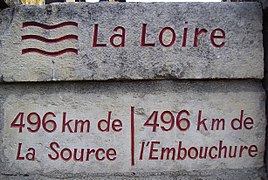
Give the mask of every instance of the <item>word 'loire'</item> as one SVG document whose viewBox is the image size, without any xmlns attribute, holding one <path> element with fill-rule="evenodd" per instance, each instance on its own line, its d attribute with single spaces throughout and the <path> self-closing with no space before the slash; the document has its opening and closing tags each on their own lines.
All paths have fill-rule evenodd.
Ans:
<svg viewBox="0 0 268 180">
<path fill-rule="evenodd" d="M 140 38 L 140 47 L 155 47 L 157 43 L 164 47 L 172 47 L 175 43 L 180 44 L 181 47 L 191 46 L 194 47 L 198 47 L 198 42 L 202 39 L 207 39 L 213 47 L 222 48 L 225 44 L 225 31 L 220 28 L 213 29 L 209 31 L 208 29 L 202 28 L 195 28 L 193 35 L 188 33 L 188 22 L 185 22 L 185 26 L 181 32 L 176 32 L 175 28 L 169 27 L 160 28 L 157 35 L 153 35 L 159 38 L 147 40 L 147 35 L 152 34 L 146 24 L 142 24 L 141 29 L 141 34 L 137 35 L 137 39 Z M 110 45 L 113 47 L 125 47 L 126 35 L 126 29 L 122 26 L 118 26 L 113 29 L 114 34 L 109 38 Z M 94 24 L 93 35 L 94 33 L 92 47 L 107 47 L 107 42 L 99 40 L 99 33 L 102 32 L 99 28 L 99 24 Z M 194 42 L 190 46 L 189 37 L 192 37 L 191 41 Z"/>
</svg>

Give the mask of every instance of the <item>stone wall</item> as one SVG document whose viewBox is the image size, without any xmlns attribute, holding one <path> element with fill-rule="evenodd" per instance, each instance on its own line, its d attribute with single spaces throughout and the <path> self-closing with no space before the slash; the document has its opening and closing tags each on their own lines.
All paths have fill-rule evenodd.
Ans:
<svg viewBox="0 0 268 180">
<path fill-rule="evenodd" d="M 265 1 L 263 7 L 264 11 L 263 9 L 263 26 L 264 42 L 264 54 L 265 70 L 265 75 L 263 83 L 266 91 L 266 95 L 267 94 L 268 86 L 267 71 L 268 63 L 267 65 L 268 59 L 268 52 L 267 54 L 268 46 L 268 24 L 267 22 L 268 18 L 268 14 L 267 1 Z M 268 109 L 267 100 L 266 103 L 266 117 L 267 115 Z M 268 161 L 267 156 L 268 158 L 267 154 L 267 150 L 266 153 L 266 167 L 268 167 L 267 164 Z M 266 147 L 267 145 L 267 136 L 266 138 Z"/>
<path fill-rule="evenodd" d="M 77 179 L 133 179 L 137 178 L 142 179 L 266 179 L 265 156 L 266 123 L 265 106 L 266 99 L 262 81 L 264 74 L 264 64 L 262 7 L 259 3 L 114 3 L 83 3 L 79 4 L 58 4 L 35 7 L 31 6 L 21 6 L 0 11 L 0 73 L 1 77 L 0 94 L 0 128 L 1 132 L 0 155 L 1 179 L 60 179 L 64 178 Z"/>
</svg>

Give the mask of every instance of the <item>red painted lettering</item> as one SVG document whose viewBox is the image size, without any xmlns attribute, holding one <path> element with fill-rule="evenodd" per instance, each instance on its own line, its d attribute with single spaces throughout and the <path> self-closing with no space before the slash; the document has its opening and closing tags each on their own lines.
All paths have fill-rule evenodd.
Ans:
<svg viewBox="0 0 268 180">
<path fill-rule="evenodd" d="M 198 156 L 198 151 L 195 147 L 191 147 L 190 149 L 189 147 L 188 153 L 188 157 L 192 159 L 196 159 Z"/>
<path fill-rule="evenodd" d="M 116 159 L 116 150 L 113 148 L 109 148 L 106 150 L 103 148 L 86 148 L 88 149 L 83 148 L 77 149 L 79 148 L 73 148 L 73 149 L 65 147 L 66 148 L 61 148 L 59 144 L 57 142 L 54 142 L 50 143 L 50 148 L 52 151 L 52 153 L 47 155 L 51 160 L 55 160 L 72 161 L 70 160 L 77 161 L 81 161 L 79 162 L 88 161 L 91 159 L 91 160 L 102 161 L 106 160 L 113 161 Z"/>
<path fill-rule="evenodd" d="M 188 27 L 187 26 L 188 22 L 185 22 L 185 26 L 187 27 L 184 28 L 183 35 L 182 47 L 186 47 L 187 37 Z"/>
<path fill-rule="evenodd" d="M 84 132 L 84 129 L 86 129 L 86 132 L 89 133 L 90 131 L 90 121 L 88 120 L 75 120 L 74 126 L 74 130 L 75 134 L 77 132 Z M 80 126 L 80 131 L 79 129 Z"/>
<path fill-rule="evenodd" d="M 218 28 L 216 29 L 215 29 L 211 32 L 210 37 L 211 44 L 215 47 L 220 48 L 224 46 L 225 42 L 224 43 L 225 37 L 225 33 L 222 29 Z"/>
<path fill-rule="evenodd" d="M 153 155 L 154 151 L 156 154 L 158 151 L 157 147 L 156 149 L 155 146 L 156 145 L 161 143 L 158 141 L 152 141 L 151 144 L 150 149 L 149 160 L 158 160 L 158 157 Z"/>
<path fill-rule="evenodd" d="M 102 43 L 104 44 L 98 43 L 98 32 L 99 34 L 98 29 L 98 24 L 94 24 L 94 33 L 93 42 L 92 46 L 95 47 L 106 47 L 106 44 Z"/>
<path fill-rule="evenodd" d="M 257 156 L 258 149 L 256 145 L 251 145 L 250 147 L 249 145 L 248 152 L 248 153 L 250 157 L 254 157 Z"/>
<path fill-rule="evenodd" d="M 257 155 L 258 150 L 256 145 L 246 146 L 227 146 L 223 145 L 223 141 L 219 141 L 218 145 L 212 146 L 201 146 L 197 147 L 193 146 L 188 147 L 184 147 L 182 141 L 179 141 L 177 147 L 161 147 L 160 141 L 151 141 L 147 142 L 142 142 L 140 154 L 140 160 L 144 160 L 145 155 L 143 154 L 147 154 L 148 160 L 185 160 L 186 158 L 193 159 L 209 159 L 232 158 L 240 158 L 244 157 L 248 154 L 251 158 L 252 157 L 258 156 Z"/>
<path fill-rule="evenodd" d="M 253 128 L 253 123 L 254 125 L 253 119 L 250 117 L 246 117 L 244 120 L 244 110 L 241 110 L 240 117 L 241 118 L 234 118 L 231 122 L 231 127 L 235 130 L 240 130 L 244 127 L 245 129 L 249 129 L 248 130 Z"/>
<path fill-rule="evenodd" d="M 19 143 L 18 148 L 16 160 L 25 160 L 25 159 L 29 161 L 34 161 L 35 159 L 35 149 L 33 148 L 29 148 L 28 147 L 27 152 L 25 156 L 25 157 L 21 155 L 22 153 L 21 151 L 22 147 L 22 143 Z"/>
<path fill-rule="evenodd" d="M 54 142 L 53 142 L 51 143 L 50 144 L 50 148 L 55 154 L 54 158 L 51 154 L 48 154 L 48 157 L 53 160 L 57 160 L 59 158 L 59 154 L 54 147 L 55 145 L 57 149 L 58 148 L 60 147 L 58 143 Z"/>
<path fill-rule="evenodd" d="M 96 153 L 96 159 L 100 161 L 102 161 L 106 158 L 103 156 L 101 158 L 100 153 L 103 154 L 101 155 L 105 154 L 105 150 L 101 148 L 99 149 L 97 149 L 95 155 Z"/>
<path fill-rule="evenodd" d="M 219 143 L 219 149 L 218 158 L 222 158 L 222 154 L 223 154 L 223 158 L 226 158 L 227 156 L 227 147 L 225 146 L 223 146 L 223 142 L 221 140 Z M 223 152 L 224 150 L 224 154 Z"/>
<path fill-rule="evenodd" d="M 94 156 L 95 152 L 95 149 L 87 149 L 86 154 L 86 161 L 89 161 L 90 155 L 93 154 Z"/>
<path fill-rule="evenodd" d="M 85 132 L 89 133 L 90 131 L 90 121 L 88 120 L 78 120 L 68 119 L 67 117 L 67 113 L 65 112 L 63 112 L 62 127 L 62 132 L 79 133 L 83 133 L 85 129 Z"/>
<path fill-rule="evenodd" d="M 182 146 L 182 142 L 180 141 L 179 140 L 178 151 L 177 156 L 177 160 L 184 160 L 185 159 L 187 155 L 187 151 L 185 147 L 184 149 Z M 183 154 L 183 156 L 180 155 Z"/>
<path fill-rule="evenodd" d="M 122 129 L 122 123 L 119 119 L 115 119 L 112 123 L 112 129 L 117 132 L 120 132 Z"/>
<path fill-rule="evenodd" d="M 147 43 L 146 40 L 146 35 L 147 31 L 146 26 L 147 28 L 147 24 L 142 24 L 142 31 L 141 42 L 141 46 L 144 47 L 154 47 L 155 45 L 155 43 Z"/>
<path fill-rule="evenodd" d="M 113 161 L 116 159 L 116 150 L 113 148 L 109 148 L 106 153 L 106 156 L 108 160 Z"/>
<path fill-rule="evenodd" d="M 212 119 L 211 131 L 212 130 L 219 130 L 220 128 L 220 123 L 221 125 L 221 130 L 224 130 L 225 128 L 225 120 L 223 119 Z"/>
<path fill-rule="evenodd" d="M 72 158 L 72 151 L 68 148 L 64 148 L 63 150 L 62 148 L 60 155 L 63 160 L 68 161 Z"/>
<path fill-rule="evenodd" d="M 70 133 L 73 133 L 73 131 L 70 125 L 70 123 L 74 120 L 70 120 L 66 122 L 66 118 L 67 120 L 66 116 L 66 112 L 63 112 L 62 128 L 62 132 L 65 132 L 67 127 L 67 129 L 68 129 Z"/>
<path fill-rule="evenodd" d="M 248 149 L 248 147 L 246 146 L 240 146 L 239 158 L 240 157 L 242 157 L 243 151 Z"/>
<path fill-rule="evenodd" d="M 27 117 L 27 121 L 31 126 L 32 127 L 27 127 L 28 131 L 34 133 L 38 131 L 39 131 L 39 130 L 41 126 L 41 119 L 38 113 L 34 112 L 30 113 Z M 36 126 L 35 128 L 33 127 Z"/>
<path fill-rule="evenodd" d="M 236 156 L 237 150 L 237 146 L 230 146 L 229 149 L 229 158 L 235 158 Z M 234 148 L 234 150 L 232 155 L 232 151 Z"/>
<path fill-rule="evenodd" d="M 114 32 L 118 32 L 116 31 L 121 30 L 121 34 L 116 34 L 112 36 L 111 35 L 110 41 L 111 45 L 115 47 L 124 47 L 125 45 L 125 37 L 126 33 L 124 27 L 120 26 L 116 27 L 114 30 Z M 117 43 L 116 45 L 116 40 L 120 41 L 120 43 Z"/>
<path fill-rule="evenodd" d="M 83 161 L 84 157 L 84 149 L 81 149 L 79 154 L 79 150 L 78 149 L 74 149 L 74 160 L 77 161 Z M 80 154 L 80 157 L 77 156 Z"/>
<path fill-rule="evenodd" d="M 26 159 L 30 161 L 34 161 L 35 159 L 35 149 L 33 148 L 29 148 L 27 153 L 26 154 Z"/>
<path fill-rule="evenodd" d="M 21 149 L 22 143 L 19 143 L 18 147 L 17 156 L 16 160 L 24 160 L 24 157 L 21 156 Z"/>
<path fill-rule="evenodd" d="M 207 159 L 208 147 L 200 147 L 200 151 L 199 158 L 202 159 Z"/>
<path fill-rule="evenodd" d="M 178 114 L 176 118 L 176 124 L 178 129 L 182 131 L 185 131 L 189 129 L 190 128 L 190 124 L 191 124 L 189 120 L 186 118 L 182 118 L 182 116 L 181 118 L 182 114 L 186 114 L 188 116 L 191 114 L 186 110 L 181 110 Z"/>
<path fill-rule="evenodd" d="M 145 144 L 145 142 L 142 142 L 140 153 L 140 155 L 139 160 L 143 160 L 143 155 Z"/>
<path fill-rule="evenodd" d="M 250 129 L 254 128 L 253 127 L 253 123 L 254 125 L 253 119 L 249 117 L 247 117 L 244 121 L 244 127 L 249 130 Z"/>
<path fill-rule="evenodd" d="M 194 41 L 194 45 L 192 46 L 197 47 L 198 45 L 198 36 L 200 36 L 202 34 L 206 34 L 208 31 L 206 29 L 202 29 L 196 28 L 195 30 Z"/>
<path fill-rule="evenodd" d="M 175 160 L 175 155 L 176 151 L 175 148 L 171 148 L 165 147 L 166 148 L 162 148 L 161 153 L 161 158 L 159 159 L 163 160 L 164 158 L 165 153 L 166 154 L 166 158 L 164 159 L 169 160 L 170 159 L 170 155 L 171 156 L 171 160 Z"/>
<path fill-rule="evenodd" d="M 208 131 L 208 129 L 205 122 L 207 121 L 206 117 L 205 119 L 202 119 L 202 110 L 199 110 L 198 117 L 197 128 L 198 132 L 201 128 L 201 124 L 202 125 L 204 130 Z"/>
<path fill-rule="evenodd" d="M 175 29 L 173 29 L 170 27 L 167 27 L 163 28 L 160 32 L 159 37 L 159 41 L 161 45 L 165 47 L 169 47 L 173 45 L 175 42 L 176 38 L 176 34 L 174 30 Z M 171 37 L 172 37 L 169 43 L 165 44 L 164 41 L 165 37 L 164 39 L 163 36 L 166 31 L 169 31 L 171 33 Z"/>
<path fill-rule="evenodd" d="M 112 111 L 109 111 L 108 114 L 107 120 L 105 119 L 100 120 L 98 123 L 98 129 L 102 132 L 108 132 L 110 131 L 110 127 L 111 125 L 111 129 L 114 131 L 118 132 L 122 130 L 122 124 L 121 120 L 117 119 L 116 119 L 111 122 L 111 119 Z"/>
<path fill-rule="evenodd" d="M 209 150 L 209 156 L 212 160 L 213 159 L 217 158 L 217 156 L 215 153 L 213 156 L 212 152 L 213 150 L 217 151 L 217 147 L 216 146 L 212 146 Z"/>
</svg>

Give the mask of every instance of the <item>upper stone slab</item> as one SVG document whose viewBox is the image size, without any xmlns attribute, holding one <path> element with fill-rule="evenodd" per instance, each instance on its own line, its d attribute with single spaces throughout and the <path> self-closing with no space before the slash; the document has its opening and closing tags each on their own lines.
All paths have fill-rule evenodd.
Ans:
<svg viewBox="0 0 268 180">
<path fill-rule="evenodd" d="M 65 3 L 43 6 L 19 6 L 13 9 L 6 9 L 0 12 L 0 73 L 2 81 L 50 81 L 128 79 L 196 79 L 232 78 L 236 79 L 251 78 L 261 79 L 263 75 L 262 12 L 261 3 L 118 3 L 84 3 L 70 4 Z"/>
</svg>

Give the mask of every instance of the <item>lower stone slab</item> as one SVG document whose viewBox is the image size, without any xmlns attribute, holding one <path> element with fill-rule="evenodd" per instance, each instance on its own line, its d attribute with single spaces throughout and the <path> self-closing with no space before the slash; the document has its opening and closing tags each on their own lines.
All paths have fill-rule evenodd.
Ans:
<svg viewBox="0 0 268 180">
<path fill-rule="evenodd" d="M 237 180 L 249 180 L 256 179 L 258 180 L 263 179 L 267 179 L 266 177 L 265 168 L 246 168 L 242 169 L 225 169 L 202 171 L 188 171 L 172 172 L 144 173 L 128 173 L 106 174 L 90 174 L 92 175 L 84 174 L 64 174 L 55 176 L 54 174 L 45 176 L 39 175 L 30 175 L 26 174 L 22 175 L 0 175 L 1 180 L 36 180 L 34 179 L 43 180 L 55 180 L 62 179 L 67 178 L 65 179 L 80 180 L 103 180 L 107 179 L 114 180 L 130 179 L 149 180 L 177 179 L 184 180 L 208 180 L 223 179 L 230 180 L 228 179 Z"/>
<path fill-rule="evenodd" d="M 22 174 L 61 177 L 79 175 L 130 173 L 128 174 L 145 173 L 187 172 L 234 169 L 260 168 L 264 166 L 265 136 L 265 94 L 259 81 L 234 81 L 147 81 L 125 82 L 42 83 L 32 84 L 4 84 L 0 85 L 1 114 L 1 173 L 7 175 Z"/>
</svg>

